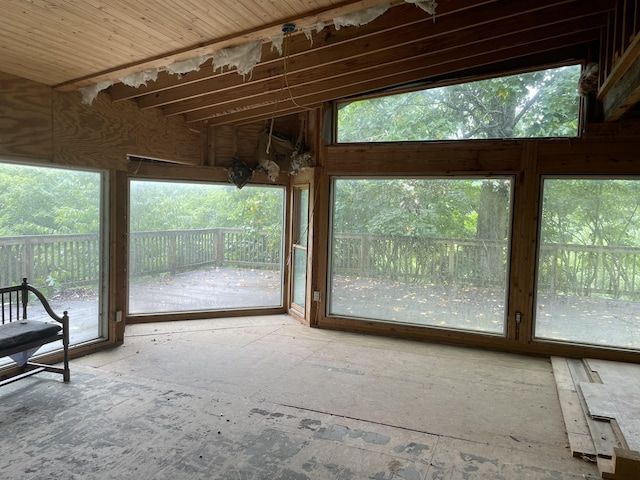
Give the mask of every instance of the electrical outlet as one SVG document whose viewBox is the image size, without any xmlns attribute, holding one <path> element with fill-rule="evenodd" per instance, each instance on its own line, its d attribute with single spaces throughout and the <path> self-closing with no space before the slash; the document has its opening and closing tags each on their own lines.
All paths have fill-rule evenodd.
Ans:
<svg viewBox="0 0 640 480">
<path fill-rule="evenodd" d="M 117 323 L 122 322 L 123 314 L 122 316 L 122 311 L 116 311 L 115 314 L 115 322 Z"/>
<path fill-rule="evenodd" d="M 319 291 L 314 291 L 313 294 L 313 301 L 316 302 L 320 302 L 321 300 L 321 292 Z"/>
</svg>

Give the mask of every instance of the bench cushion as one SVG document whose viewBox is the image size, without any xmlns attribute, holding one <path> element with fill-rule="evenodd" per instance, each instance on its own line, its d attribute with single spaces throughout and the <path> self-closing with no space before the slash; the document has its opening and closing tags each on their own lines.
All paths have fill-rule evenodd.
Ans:
<svg viewBox="0 0 640 480">
<path fill-rule="evenodd" d="M 25 323 L 13 322 L 0 325 L 0 354 L 5 350 L 36 341 L 56 336 L 62 328 L 62 325 L 37 321 L 28 321 Z"/>
</svg>

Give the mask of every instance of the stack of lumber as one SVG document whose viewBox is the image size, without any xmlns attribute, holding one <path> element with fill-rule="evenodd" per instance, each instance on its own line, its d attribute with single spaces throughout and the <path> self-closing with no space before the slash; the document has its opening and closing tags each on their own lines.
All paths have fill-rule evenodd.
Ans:
<svg viewBox="0 0 640 480">
<path fill-rule="evenodd" d="M 573 456 L 597 463 L 600 473 L 604 479 L 619 480 L 640 480 L 640 365 L 590 359 L 572 359 L 553 356 L 551 359 L 561 406 Z"/>
</svg>

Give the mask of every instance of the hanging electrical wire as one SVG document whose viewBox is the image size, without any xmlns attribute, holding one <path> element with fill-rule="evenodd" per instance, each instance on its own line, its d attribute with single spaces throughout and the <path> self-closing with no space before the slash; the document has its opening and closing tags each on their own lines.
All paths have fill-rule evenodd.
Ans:
<svg viewBox="0 0 640 480">
<path fill-rule="evenodd" d="M 290 43 L 291 36 L 295 29 L 295 24 L 288 23 L 283 25 L 282 29 L 283 35 L 283 43 L 282 47 L 283 55 L 283 66 L 282 85 L 279 92 L 281 92 L 286 89 L 290 99 L 294 105 L 300 108 L 308 110 L 315 110 L 313 108 L 301 105 L 296 101 L 291 90 L 288 79 L 288 66 Z M 269 133 L 269 138 L 266 149 L 267 155 L 270 151 L 273 130 L 276 110 L 281 98 L 279 96 L 274 104 L 271 119 L 271 123 Z"/>
</svg>

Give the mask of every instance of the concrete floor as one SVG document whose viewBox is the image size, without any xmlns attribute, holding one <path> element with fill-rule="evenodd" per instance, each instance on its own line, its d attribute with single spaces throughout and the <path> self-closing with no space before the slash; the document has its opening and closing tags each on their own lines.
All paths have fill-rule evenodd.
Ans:
<svg viewBox="0 0 640 480">
<path fill-rule="evenodd" d="M 377 480 L 512 479 L 559 480 L 600 478 L 595 465 L 571 457 L 550 363 L 547 359 L 311 329 L 284 315 L 128 326 L 125 346 L 72 360 L 72 380 L 68 385 L 52 374 L 41 374 L 0 389 L 0 476 L 5 480 L 34 479 L 290 479 L 373 479 Z"/>
</svg>

